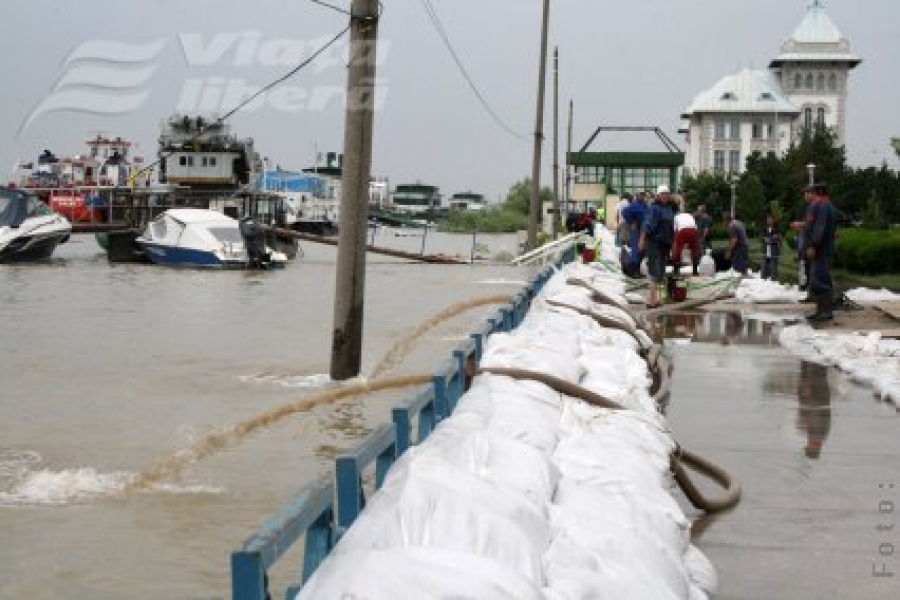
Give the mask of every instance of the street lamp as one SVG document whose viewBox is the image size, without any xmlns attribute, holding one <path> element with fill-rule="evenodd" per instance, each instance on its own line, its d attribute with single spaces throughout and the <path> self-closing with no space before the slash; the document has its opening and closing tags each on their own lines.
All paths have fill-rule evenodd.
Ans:
<svg viewBox="0 0 900 600">
<path fill-rule="evenodd" d="M 735 215 L 736 207 L 736 192 L 737 178 L 735 174 L 732 174 L 730 181 L 731 192 L 730 214 L 733 219 L 736 218 L 736 213 Z"/>
<path fill-rule="evenodd" d="M 809 173 L 809 184 L 810 186 L 814 185 L 815 181 L 815 173 L 816 165 L 812 163 L 811 163 L 806 166 L 808 167 L 807 168 Z"/>
</svg>

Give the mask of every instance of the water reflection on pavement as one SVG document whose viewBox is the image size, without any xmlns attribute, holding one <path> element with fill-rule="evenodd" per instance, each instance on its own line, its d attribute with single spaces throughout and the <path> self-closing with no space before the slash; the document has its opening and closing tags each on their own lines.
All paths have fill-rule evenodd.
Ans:
<svg viewBox="0 0 900 600">
<path fill-rule="evenodd" d="M 876 528 L 881 521 L 900 530 L 896 513 L 881 515 L 878 507 L 900 502 L 900 460 L 900 422 L 894 408 L 873 398 L 871 390 L 854 384 L 836 370 L 793 357 L 778 345 L 778 335 L 783 324 L 744 318 L 739 312 L 679 314 L 660 318 L 657 325 L 671 344 L 674 361 L 673 386 L 667 414 L 679 442 L 728 469 L 743 486 L 742 501 L 733 511 L 707 518 L 683 503 L 696 520 L 692 537 L 718 568 L 721 587 L 719 598 L 739 599 L 780 598 L 803 599 L 840 598 L 878 599 L 900 597 L 899 579 L 872 575 L 879 568 L 900 571 L 897 555 L 883 556 L 884 544 L 898 544 Z M 709 495 L 720 491 L 700 480 Z"/>
</svg>

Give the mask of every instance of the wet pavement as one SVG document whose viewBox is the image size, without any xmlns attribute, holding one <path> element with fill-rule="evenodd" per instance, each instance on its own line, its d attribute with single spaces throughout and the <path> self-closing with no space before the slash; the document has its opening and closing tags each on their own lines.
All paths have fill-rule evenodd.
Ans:
<svg viewBox="0 0 900 600">
<path fill-rule="evenodd" d="M 716 565 L 720 586 L 716 599 L 851 599 L 880 600 L 900 598 L 900 414 L 895 406 L 878 401 L 869 389 L 856 385 L 836 370 L 796 359 L 777 345 L 778 324 L 746 321 L 736 313 L 669 316 L 662 324 L 667 337 L 681 337 L 674 345 L 675 367 L 671 400 L 667 412 L 677 440 L 683 445 L 725 467 L 743 486 L 742 500 L 734 510 L 706 519 L 693 508 L 695 542 Z M 704 484 L 705 493 L 715 495 L 720 491 Z"/>
</svg>

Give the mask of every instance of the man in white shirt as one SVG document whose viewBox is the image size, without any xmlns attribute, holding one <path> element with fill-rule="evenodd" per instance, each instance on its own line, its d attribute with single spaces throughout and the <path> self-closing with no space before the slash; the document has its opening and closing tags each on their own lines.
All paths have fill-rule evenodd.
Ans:
<svg viewBox="0 0 900 600">
<path fill-rule="evenodd" d="M 698 267 L 701 256 L 701 251 L 700 244 L 696 222 L 693 216 L 689 213 L 682 209 L 675 217 L 674 223 L 675 235 L 675 240 L 672 249 L 671 259 L 677 275 L 680 269 L 683 249 L 686 247 L 690 249 L 693 269 L 693 274 L 698 276 Z"/>
</svg>

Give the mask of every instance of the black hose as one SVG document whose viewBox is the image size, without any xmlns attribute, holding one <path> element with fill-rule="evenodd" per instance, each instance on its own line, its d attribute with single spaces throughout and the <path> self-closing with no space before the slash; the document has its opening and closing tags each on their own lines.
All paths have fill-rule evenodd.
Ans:
<svg viewBox="0 0 900 600">
<path fill-rule="evenodd" d="M 638 344 L 639 348 L 643 351 L 645 351 L 644 347 L 645 343 L 638 334 L 636 328 L 629 324 L 616 319 L 595 313 L 589 310 L 584 309 L 564 303 L 552 300 L 546 300 L 547 304 L 555 307 L 567 309 L 591 318 L 601 326 L 625 332 L 631 336 Z"/>
</svg>

